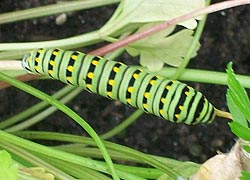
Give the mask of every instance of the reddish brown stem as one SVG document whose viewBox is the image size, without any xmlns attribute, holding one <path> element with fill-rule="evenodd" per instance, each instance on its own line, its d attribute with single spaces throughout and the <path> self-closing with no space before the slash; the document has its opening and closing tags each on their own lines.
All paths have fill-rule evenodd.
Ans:
<svg viewBox="0 0 250 180">
<path fill-rule="evenodd" d="M 25 74 L 27 75 L 22 75 L 15 78 L 17 79 L 24 82 L 36 79 L 41 76 L 37 75 L 29 75 Z M 0 90 L 6 88 L 10 86 L 8 83 L 0 81 Z"/>
<path fill-rule="evenodd" d="M 225 9 L 242 5 L 246 4 L 250 4 L 250 0 L 230 0 L 232 1 L 227 1 L 219 3 L 214 4 L 191 12 L 168 21 L 150 28 L 144 31 L 136 33 L 121 40 L 105 46 L 103 47 L 90 52 L 88 53 L 95 55 L 102 56 L 117 49 L 125 46 L 131 43 L 144 38 L 155 33 L 184 21 L 198 16 L 215 12 Z"/>
</svg>

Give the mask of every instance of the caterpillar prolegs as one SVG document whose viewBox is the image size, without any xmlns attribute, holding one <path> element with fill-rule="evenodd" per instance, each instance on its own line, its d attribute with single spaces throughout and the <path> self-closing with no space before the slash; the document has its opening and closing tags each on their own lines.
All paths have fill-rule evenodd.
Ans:
<svg viewBox="0 0 250 180">
<path fill-rule="evenodd" d="M 164 78 L 124 64 L 119 62 L 107 60 L 104 58 L 86 54 L 76 51 L 66 51 L 59 49 L 37 49 L 39 50 L 34 50 L 24 56 L 22 63 L 23 67 L 30 72 L 46 75 L 72 85 L 80 86 L 89 91 L 109 98 L 118 100 L 133 107 L 141 109 L 146 112 L 156 115 L 170 121 L 179 123 L 180 122 L 187 124 L 208 123 L 214 120 L 216 114 L 216 110 L 210 102 L 199 92 L 190 87 L 185 84 L 175 80 L 169 80 Z"/>
</svg>

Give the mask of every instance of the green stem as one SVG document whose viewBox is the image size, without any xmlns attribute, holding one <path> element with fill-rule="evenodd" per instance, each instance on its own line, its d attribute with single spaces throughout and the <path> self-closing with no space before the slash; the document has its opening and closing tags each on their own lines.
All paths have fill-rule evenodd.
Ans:
<svg viewBox="0 0 250 180">
<path fill-rule="evenodd" d="M 9 132 L 20 131 L 29 127 L 40 121 L 50 115 L 56 111 L 57 111 L 57 108 L 53 106 L 52 106 L 41 112 L 36 114 L 36 115 L 29 119 L 23 122 L 6 129 L 3 129 L 7 132 Z M 60 100 L 60 102 L 64 104 L 70 101 L 71 100 L 81 92 L 82 92 L 82 88 L 77 88 L 73 90 Z"/>
<path fill-rule="evenodd" d="M 101 139 L 108 139 L 114 136 L 119 133 L 131 124 L 141 116 L 144 112 L 140 110 L 136 110 L 136 111 L 121 123 L 120 124 L 116 126 L 112 129 L 99 137 L 103 138 Z"/>
<path fill-rule="evenodd" d="M 116 169 L 123 171 L 126 173 L 135 174 L 140 177 L 142 178 L 153 179 L 157 179 L 161 174 L 162 176 L 163 172 L 157 169 L 153 168 L 147 168 L 124 165 L 117 164 L 115 165 Z M 55 161 L 57 164 L 61 163 L 60 167 L 64 168 L 66 167 L 64 167 L 66 163 L 60 162 L 56 159 L 53 159 L 49 160 L 53 165 Z M 83 168 L 88 171 L 92 169 L 85 168 Z M 78 168 L 76 167 L 71 171 L 74 171 Z M 71 164 L 67 164 L 69 167 L 73 165 Z M 43 158 L 47 159 L 46 155 L 45 157 L 44 155 Z M 79 167 L 79 170 L 82 169 L 82 167 Z M 66 168 L 65 170 L 67 172 Z M 101 177 L 100 179 L 102 179 Z"/>
<path fill-rule="evenodd" d="M 22 50 L 33 49 L 42 48 L 40 47 L 47 48 L 51 48 L 58 47 L 66 49 L 71 49 L 75 48 L 89 45 L 102 41 L 99 36 L 99 35 L 98 31 L 94 31 L 80 35 L 75 36 L 68 38 L 58 40 L 54 40 L 37 42 L 33 42 L 17 43 L 0 43 L 0 51 L 14 51 L 18 50 L 18 51 Z"/>
<path fill-rule="evenodd" d="M 42 109 L 49 105 L 49 103 L 44 101 L 43 101 L 39 103 L 30 107 L 26 110 L 20 113 L 15 115 L 8 119 L 4 120 L 0 122 L 0 129 L 3 129 L 9 126 L 19 122 L 24 119 L 36 113 Z M 60 97 L 64 96 L 73 90 L 75 88 L 72 86 L 66 86 L 66 87 L 62 89 L 56 93 L 51 97 L 53 97 L 57 99 L 62 98 Z"/>
<path fill-rule="evenodd" d="M 39 154 L 40 157 L 41 155 L 43 160 L 44 159 L 52 164 L 57 167 L 60 167 L 60 169 L 67 173 L 72 175 L 73 176 L 78 179 L 95 180 L 113 180 L 109 177 L 108 177 L 104 174 L 91 169 L 83 166 L 79 166 L 69 162 L 65 163 L 65 161 L 59 160 L 55 158 L 48 158 L 48 156 L 43 155 Z"/>
<path fill-rule="evenodd" d="M 88 9 L 101 6 L 112 4 L 120 2 L 120 0 L 85 0 L 83 1 L 75 1 L 59 3 L 45 6 L 41 7 L 33 8 L 25 10 L 16 11 L 2 14 L 0 16 L 0 24 L 8 23 L 23 20 L 46 16 L 63 13 L 64 12 L 70 12 L 80 10 Z"/>
<path fill-rule="evenodd" d="M 22 50 L 18 51 L 20 50 L 8 51 L 3 51 L 3 53 L 0 49 L 0 60 L 7 60 L 20 59 L 24 56 L 23 55 L 29 52 L 29 50 Z"/>
<path fill-rule="evenodd" d="M 204 29 L 207 17 L 207 15 L 204 15 L 203 19 L 201 21 L 200 20 L 195 33 L 194 38 L 185 56 L 184 55 L 184 59 L 180 66 L 177 70 L 172 78 L 172 79 L 176 79 L 181 75 L 183 71 L 189 63 L 193 54 L 194 54 L 196 48 L 199 43 L 200 38 Z M 210 4 L 210 0 L 205 3 L 208 5 Z"/>
<path fill-rule="evenodd" d="M 111 159 L 101 139 L 100 138 L 88 123 L 85 121 L 77 114 L 72 110 L 65 105 L 59 102 L 59 101 L 52 97 L 30 86 L 26 84 L 9 77 L 4 74 L 0 72 L 0 80 L 4 81 L 34 96 L 47 102 L 56 107 L 70 117 L 85 129 L 86 132 L 94 139 L 101 151 L 109 169 L 111 174 L 115 180 L 118 180 L 119 178 L 115 170 Z"/>
<path fill-rule="evenodd" d="M 31 151 L 40 154 L 47 156 L 51 158 L 59 159 L 63 161 L 86 167 L 96 170 L 101 172 L 110 174 L 110 171 L 106 164 L 102 162 L 79 156 L 50 148 L 30 141 L 24 139 L 5 132 L 1 130 L 0 131 L 0 143 L 5 142 L 7 142 Z M 131 174 L 123 172 L 124 171 L 117 170 L 117 172 L 122 178 L 130 180 L 134 180 L 139 179 L 137 180 L 142 180 L 142 178 L 136 178 L 139 177 L 132 174 Z M 118 178 L 112 177 L 116 180 Z"/>
<path fill-rule="evenodd" d="M 104 140 L 105 147 L 109 148 L 108 149 L 120 152 L 126 155 L 134 158 L 140 162 L 140 163 L 144 163 L 152 166 L 164 172 L 173 178 L 182 174 L 175 171 L 171 168 L 165 164 L 159 161 L 155 158 L 149 155 L 124 146 L 105 141 Z M 90 138 L 73 135 L 59 133 L 49 132 L 42 132 L 27 131 L 23 132 L 15 132 L 15 134 L 24 138 L 33 139 L 51 140 L 67 142 L 74 143 L 81 143 L 86 144 L 92 146 L 96 146 L 96 144 Z"/>
<path fill-rule="evenodd" d="M 46 171 L 50 172 L 51 173 L 56 176 L 56 178 L 64 180 L 74 180 L 74 178 L 65 173 L 59 169 L 55 167 L 44 161 L 38 157 L 32 154 L 24 149 L 7 142 L 1 142 L 0 145 L 3 148 L 7 150 L 7 151 L 19 156 L 20 157 L 25 160 L 32 164 L 34 166 L 42 167 L 46 169 Z"/>
<path fill-rule="evenodd" d="M 222 85 L 227 85 L 227 79 L 228 75 L 226 73 L 222 72 L 218 72 L 206 70 L 189 69 L 185 69 L 182 74 L 178 77 L 178 80 L 185 81 L 195 82 L 206 83 Z M 158 75 L 165 77 L 169 79 L 174 75 L 177 69 L 176 68 L 166 67 L 161 70 L 162 71 L 157 72 L 157 76 Z M 237 80 L 238 79 L 242 86 L 243 86 L 250 89 L 250 77 L 246 75 L 236 75 Z"/>
</svg>

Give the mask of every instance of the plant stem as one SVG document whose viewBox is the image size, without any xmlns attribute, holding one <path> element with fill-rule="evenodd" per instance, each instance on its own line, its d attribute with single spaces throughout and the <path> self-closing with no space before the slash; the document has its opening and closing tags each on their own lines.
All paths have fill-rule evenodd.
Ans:
<svg viewBox="0 0 250 180">
<path fill-rule="evenodd" d="M 120 124 L 116 126 L 112 129 L 104 134 L 100 136 L 103 139 L 108 139 L 114 136 L 119 133 L 127 127 L 141 116 L 144 112 L 140 110 L 137 110 L 126 119 L 121 123 Z"/>
<path fill-rule="evenodd" d="M 189 63 L 193 54 L 195 51 L 196 46 L 199 44 L 199 41 L 203 31 L 207 17 L 207 15 L 205 15 L 199 22 L 197 28 L 195 32 L 194 38 L 185 56 L 184 57 L 183 61 L 180 66 L 177 70 L 172 78 L 173 79 L 178 79 L 178 78 L 183 71 Z M 210 4 L 210 0 L 206 1 L 207 6 L 208 5 Z"/>
<path fill-rule="evenodd" d="M 147 154 L 137 151 L 128 147 L 117 144 L 112 143 L 110 142 L 104 141 L 105 147 L 106 147 L 111 150 L 117 151 L 124 154 L 136 159 L 138 162 L 150 165 L 168 174 L 169 176 L 174 177 L 181 175 L 181 171 L 180 173 L 175 171 L 172 167 L 167 166 L 159 160 L 156 158 Z M 60 141 L 74 143 L 81 143 L 86 144 L 92 146 L 96 146 L 96 145 L 93 140 L 89 139 L 91 138 L 77 136 L 75 135 L 66 134 L 51 132 L 39 132 L 29 131 L 25 131 L 23 132 L 16 132 L 15 134 L 24 138 L 33 139 L 52 140 L 56 141 Z"/>
<path fill-rule="evenodd" d="M 103 47 L 91 52 L 91 54 L 93 54 L 101 56 L 113 51 L 116 49 L 123 47 L 131 43 L 149 36 L 153 34 L 169 27 L 177 24 L 186 20 L 202 15 L 210 13 L 219 11 L 225 9 L 242 5 L 246 4 L 250 4 L 250 0 L 231 0 L 222 2 L 214 4 L 213 4 L 204 8 L 199 9 L 186 14 L 160 24 L 148 29 L 144 31 L 139 32 L 132 35 L 119 41 L 113 43 Z"/>
<path fill-rule="evenodd" d="M 34 166 L 42 167 L 46 169 L 46 170 L 54 175 L 59 179 L 66 180 L 74 180 L 74 178 L 65 173 L 61 170 L 51 165 L 51 164 L 44 161 L 38 157 L 29 152 L 24 149 L 12 144 L 9 142 L 5 142 L 1 141 L 0 143 L 0 147 L 4 148 L 5 149 L 9 152 L 18 156 L 32 164 Z"/>
<path fill-rule="evenodd" d="M 31 19 L 44 16 L 53 15 L 65 12 L 70 12 L 80 10 L 88 9 L 101 6 L 112 4 L 120 2 L 120 0 L 85 0 L 83 1 L 75 1 L 59 3 L 45 6 L 41 7 L 33 8 L 25 10 L 16 11 L 2 14 L 0 16 L 0 24 L 8 23 L 18 21 L 29 19 Z"/>
<path fill-rule="evenodd" d="M 50 107 L 39 113 L 36 113 L 35 116 L 32 117 L 26 120 L 25 121 L 10 127 L 4 130 L 7 132 L 11 132 L 20 131 L 29 127 L 39 122 L 47 117 L 53 113 L 58 110 L 58 109 L 53 106 Z M 60 99 L 60 102 L 65 104 L 71 100 L 76 96 L 82 91 L 82 88 L 77 88 L 73 89 L 71 86 L 72 90 L 73 91 L 66 93 L 68 94 L 64 94 L 64 97 Z M 40 103 L 46 103 L 44 101 Z M 32 106 L 34 107 L 36 106 Z M 35 108 L 31 108 L 33 109 Z M 28 110 L 29 112 L 29 109 Z"/>
<path fill-rule="evenodd" d="M 4 74 L 0 72 L 0 80 L 7 82 L 12 85 L 34 96 L 47 102 L 56 107 L 70 117 L 80 125 L 95 141 L 102 152 L 105 160 L 110 171 L 110 173 L 115 180 L 119 180 L 119 178 L 113 166 L 113 163 L 101 139 L 88 123 L 85 121 L 76 113 L 68 107 L 60 102 L 54 98 L 30 86 L 24 83 L 23 83 L 11 78 Z"/>
<path fill-rule="evenodd" d="M 226 73 L 222 72 L 218 72 L 206 70 L 189 69 L 185 69 L 182 74 L 178 77 L 178 80 L 185 81 L 197 82 L 204 83 L 216 84 L 223 85 L 227 85 L 227 80 L 228 76 Z M 176 68 L 166 67 L 161 70 L 162 71 L 157 72 L 157 74 L 164 77 L 169 78 L 173 77 L 176 71 Z M 236 75 L 236 77 L 242 85 L 243 86 L 250 89 L 250 77 L 246 75 Z"/>
<path fill-rule="evenodd" d="M 43 101 L 39 103 L 38 103 L 27 109 L 27 110 L 15 115 L 10 118 L 7 119 L 0 122 L 0 129 L 3 129 L 9 126 L 19 122 L 20 121 L 34 114 L 35 114 L 42 109 L 48 106 L 50 104 L 47 102 Z M 57 92 L 53 95 L 51 96 L 57 99 L 62 98 L 60 97 L 64 96 L 70 92 L 75 88 L 71 86 L 67 86 Z"/>
<path fill-rule="evenodd" d="M 35 49 L 43 47 L 44 48 L 51 48 L 58 47 L 66 49 L 71 49 L 92 44 L 102 41 L 99 37 L 98 31 L 94 31 L 80 35 L 75 36 L 68 38 L 57 40 L 44 41 L 36 42 L 15 43 L 0 43 L 0 50 L 3 51 L 13 51 L 20 50 Z"/>
<path fill-rule="evenodd" d="M 23 148 L 33 152 L 41 154 L 50 157 L 48 158 L 53 158 L 62 160 L 66 162 L 72 163 L 93 169 L 101 172 L 110 174 L 110 171 L 106 164 L 102 162 L 87 158 L 68 153 L 54 149 L 35 143 L 24 139 L 5 132 L 1 130 L 0 131 L 0 143 L 5 142 L 7 142 Z M 121 177 L 125 177 L 125 179 L 132 180 L 136 180 L 135 175 L 127 173 L 122 172 L 124 171 L 117 170 L 117 171 Z M 116 180 L 118 178 L 112 177 Z M 137 178 L 141 180 L 144 178 Z"/>
</svg>

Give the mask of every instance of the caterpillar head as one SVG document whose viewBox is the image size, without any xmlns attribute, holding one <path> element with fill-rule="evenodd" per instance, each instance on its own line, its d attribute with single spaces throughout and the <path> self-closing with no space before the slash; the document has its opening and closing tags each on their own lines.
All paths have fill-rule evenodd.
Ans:
<svg viewBox="0 0 250 180">
<path fill-rule="evenodd" d="M 21 64 L 23 68 L 27 70 L 27 71 L 31 73 L 32 71 L 30 65 L 31 64 L 33 51 L 29 51 L 31 52 L 25 54 L 22 60 Z"/>
</svg>

